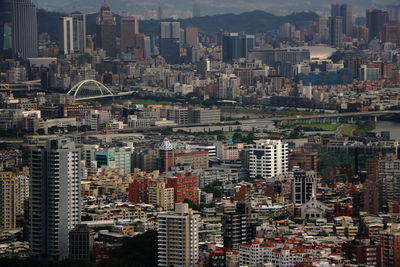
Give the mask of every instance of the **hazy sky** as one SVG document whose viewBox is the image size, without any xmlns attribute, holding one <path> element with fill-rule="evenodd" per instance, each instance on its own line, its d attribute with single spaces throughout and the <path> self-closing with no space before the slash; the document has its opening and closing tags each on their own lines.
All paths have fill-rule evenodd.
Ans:
<svg viewBox="0 0 400 267">
<path fill-rule="evenodd" d="M 279 1 L 275 0 L 196 0 L 200 6 L 202 15 L 232 12 L 236 13 L 241 12 L 255 10 L 262 10 L 276 14 L 287 14 L 296 11 L 310 10 L 317 11 L 328 11 L 331 3 L 341 3 L 345 2 L 353 4 L 355 13 L 363 14 L 365 9 L 370 7 L 383 8 L 391 4 L 400 4 L 400 0 L 349 0 L 345 1 L 337 0 L 283 0 Z M 126 11 L 133 14 L 138 13 L 144 13 L 162 6 L 166 13 L 171 12 L 175 12 L 188 15 L 192 10 L 195 0 L 107 0 L 113 11 L 118 12 Z M 68 12 L 78 10 L 89 12 L 96 12 L 102 4 L 104 0 L 33 0 L 39 7 L 54 10 L 62 10 Z"/>
</svg>

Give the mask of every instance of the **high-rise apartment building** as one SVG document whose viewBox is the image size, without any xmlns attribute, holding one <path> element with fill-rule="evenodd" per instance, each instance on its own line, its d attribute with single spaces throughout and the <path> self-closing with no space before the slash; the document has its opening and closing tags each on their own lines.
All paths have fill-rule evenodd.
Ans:
<svg viewBox="0 0 400 267">
<path fill-rule="evenodd" d="M 313 192 L 316 192 L 317 176 L 316 172 L 312 171 L 306 171 L 298 170 L 294 172 L 294 180 L 292 184 L 292 199 L 293 203 L 298 204 L 303 204 L 307 202 L 312 198 Z"/>
<path fill-rule="evenodd" d="M 106 51 L 106 55 L 112 57 L 116 57 L 116 20 L 112 13 L 110 6 L 105 2 L 101 8 L 98 16 L 96 20 L 96 48 L 100 48 Z"/>
<path fill-rule="evenodd" d="M 76 148 L 74 143 L 68 139 L 49 139 L 45 145 L 41 146 L 32 147 L 30 151 L 30 195 L 29 199 L 30 211 L 30 235 L 29 239 L 31 256 L 36 257 L 56 260 L 68 258 L 69 253 L 69 232 L 81 221 L 80 210 L 80 205 L 81 190 L 80 183 L 81 179 L 80 162 L 80 150 Z"/>
<path fill-rule="evenodd" d="M 139 32 L 139 22 L 136 17 L 130 16 L 126 16 L 121 19 L 121 42 L 120 46 L 121 52 L 128 52 L 129 48 L 132 52 L 133 51 L 136 45 L 135 44 L 135 36 L 140 33 Z"/>
<path fill-rule="evenodd" d="M 394 158 L 389 156 L 386 157 L 386 158 L 379 160 L 378 166 L 379 172 L 379 178 L 381 186 L 381 196 L 383 196 L 383 201 L 386 202 L 381 204 L 387 205 L 392 202 L 396 203 L 396 204 L 400 203 L 400 160 Z"/>
<path fill-rule="evenodd" d="M 78 12 L 76 12 L 71 14 L 71 15 L 73 22 L 73 45 L 74 53 L 83 54 L 85 53 L 86 45 L 86 15 L 82 13 Z"/>
<path fill-rule="evenodd" d="M 378 10 L 374 9 L 368 9 L 366 12 L 366 22 L 369 32 L 368 37 L 369 35 L 369 40 L 379 37 L 379 34 L 383 32 L 383 28 L 384 24 L 388 24 L 389 22 L 389 15 L 387 11 Z"/>
<path fill-rule="evenodd" d="M 60 52 L 61 50 L 63 54 L 73 54 L 74 52 L 73 28 L 73 21 L 72 17 L 60 17 L 59 20 L 59 26 L 58 24 L 59 30 L 59 46 Z"/>
<path fill-rule="evenodd" d="M 179 203 L 175 205 L 175 212 L 159 214 L 157 218 L 158 226 L 158 266 L 162 267 L 173 266 L 179 266 L 186 267 L 195 266 L 198 264 L 199 256 L 199 241 L 198 232 L 200 215 L 194 214 L 192 210 L 188 208 L 188 203 Z"/>
<path fill-rule="evenodd" d="M 329 33 L 329 42 L 331 46 L 338 48 L 343 46 L 343 41 L 342 34 L 343 28 L 342 30 L 343 20 L 341 16 L 336 16 L 334 17 L 329 17 L 328 21 Z"/>
<path fill-rule="evenodd" d="M 257 140 L 255 144 L 251 145 L 249 148 L 249 172 L 250 178 L 257 178 L 270 179 L 278 175 L 287 173 L 288 169 L 288 144 L 283 142 L 279 140 Z"/>
<path fill-rule="evenodd" d="M 11 17 L 12 29 L 12 41 L 13 53 L 14 57 L 28 58 L 33 57 L 37 57 L 38 53 L 37 25 L 37 12 L 36 7 L 31 0 L 11 0 L 11 9 L 12 13 Z"/>
<path fill-rule="evenodd" d="M 6 229 L 9 228 L 16 228 L 16 211 L 17 199 L 16 180 L 12 172 L 0 172 L 0 228 Z"/>
<path fill-rule="evenodd" d="M 340 15 L 342 18 L 342 32 L 347 36 L 351 37 L 352 35 L 353 20 L 352 9 L 352 5 L 350 4 L 342 4 L 340 7 Z"/>
</svg>

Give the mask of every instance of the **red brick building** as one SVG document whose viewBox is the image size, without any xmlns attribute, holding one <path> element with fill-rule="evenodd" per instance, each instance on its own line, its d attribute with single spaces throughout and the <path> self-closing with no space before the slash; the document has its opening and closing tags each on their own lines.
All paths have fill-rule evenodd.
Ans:
<svg viewBox="0 0 400 267">
<path fill-rule="evenodd" d="M 161 172 L 165 172 L 169 170 L 169 168 L 174 166 L 175 165 L 174 158 L 174 150 L 159 150 L 159 155 L 161 162 L 161 166 L 160 170 Z"/>
<path fill-rule="evenodd" d="M 167 188 L 174 188 L 174 204 L 184 202 L 185 199 L 188 199 L 192 201 L 196 204 L 198 204 L 198 177 L 191 173 L 176 173 L 172 176 L 167 178 Z"/>
<path fill-rule="evenodd" d="M 148 193 L 148 187 L 157 185 L 157 181 L 154 180 L 150 178 L 135 178 L 131 184 L 129 184 L 128 199 L 130 202 L 143 203 L 148 203 L 148 196 L 147 191 Z"/>
<path fill-rule="evenodd" d="M 392 266 L 400 266 L 400 234 L 399 229 L 390 229 L 383 232 L 380 232 L 379 236 L 381 245 L 382 245 L 382 250 L 383 266 L 387 267 Z"/>
</svg>

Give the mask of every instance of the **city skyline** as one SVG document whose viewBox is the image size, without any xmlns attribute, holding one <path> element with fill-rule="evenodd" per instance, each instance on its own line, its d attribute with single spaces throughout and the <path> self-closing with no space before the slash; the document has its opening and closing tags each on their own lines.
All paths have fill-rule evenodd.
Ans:
<svg viewBox="0 0 400 267">
<path fill-rule="evenodd" d="M 386 7 L 379 1 L 368 1 L 361 6 L 361 0 L 317 4 L 317 0 L 297 1 L 299 9 L 324 9 L 329 12 L 297 12 L 292 0 L 281 3 L 258 0 L 163 1 L 140 2 L 142 9 L 129 0 L 81 1 L 73 7 L 83 12 L 52 12 L 41 9 L 31 0 L 0 0 L 0 266 L 103 267 L 125 266 L 136 267 L 262 267 L 364 266 L 379 267 L 400 266 L 400 101 L 400 4 Z M 208 12 L 235 10 L 260 9 L 292 13 L 285 16 L 277 16 L 263 11 L 207 16 Z M 93 14 L 84 9 L 83 4 L 93 10 Z M 188 19 L 173 19 L 182 16 Z"/>
</svg>

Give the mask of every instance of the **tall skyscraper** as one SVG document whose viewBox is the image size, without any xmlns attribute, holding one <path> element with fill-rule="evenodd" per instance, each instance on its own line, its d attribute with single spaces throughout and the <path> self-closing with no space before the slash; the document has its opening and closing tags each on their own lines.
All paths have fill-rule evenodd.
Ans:
<svg viewBox="0 0 400 267">
<path fill-rule="evenodd" d="M 339 4 L 331 4 L 331 17 L 341 16 L 341 5 Z"/>
<path fill-rule="evenodd" d="M 68 139 L 49 139 L 45 146 L 39 146 L 31 148 L 30 153 L 30 195 L 29 199 L 30 211 L 30 242 L 31 256 L 48 259 L 58 260 L 67 258 L 69 254 L 69 232 L 81 221 L 80 210 L 80 199 L 81 193 L 80 182 L 81 178 L 80 163 L 80 150 L 76 148 L 74 143 Z"/>
<path fill-rule="evenodd" d="M 348 4 L 332 4 L 331 7 L 331 17 L 341 17 L 342 19 L 342 25 L 341 32 L 346 35 L 351 37 L 352 33 L 352 5 Z"/>
<path fill-rule="evenodd" d="M 0 0 L 0 59 L 5 58 L 11 58 L 12 56 L 12 17 L 11 0 Z"/>
<path fill-rule="evenodd" d="M 116 20 L 112 13 L 110 6 L 105 2 L 101 8 L 100 13 L 96 20 L 96 48 L 101 48 L 106 51 L 106 55 L 112 57 L 116 57 Z"/>
<path fill-rule="evenodd" d="M 37 57 L 38 53 L 37 26 L 37 13 L 36 6 L 29 0 L 11 0 L 12 20 L 12 39 L 13 53 L 14 57 L 28 58 L 31 57 Z"/>
<path fill-rule="evenodd" d="M 279 140 L 257 140 L 255 144 L 249 147 L 249 174 L 252 179 L 257 178 L 270 179 L 278 175 L 285 174 L 288 170 L 288 144 L 284 143 Z"/>
<path fill-rule="evenodd" d="M 86 45 L 86 15 L 79 12 L 75 12 L 77 13 L 72 13 L 73 27 L 73 48 L 74 52 L 79 54 L 83 54 L 85 53 Z"/>
<path fill-rule="evenodd" d="M 175 212 L 171 212 L 158 215 L 157 219 L 158 225 L 158 266 L 162 267 L 175 266 L 180 266 L 184 267 L 197 266 L 199 258 L 199 241 L 198 232 L 200 215 L 194 214 L 192 210 L 188 208 L 188 203 L 177 203 L 175 206 Z"/>
<path fill-rule="evenodd" d="M 135 38 L 136 34 L 139 34 L 139 23 L 137 19 L 135 17 L 131 16 L 126 16 L 128 17 L 123 17 L 121 20 L 121 52 L 127 52 L 130 48 L 132 52 L 135 47 Z"/>
<path fill-rule="evenodd" d="M 352 5 L 350 4 L 342 4 L 340 8 L 340 14 L 342 18 L 342 32 L 348 36 L 351 37 L 352 35 L 352 29 L 353 25 L 352 20 L 353 20 L 352 9 Z"/>
<path fill-rule="evenodd" d="M 58 24 L 59 32 L 59 48 L 60 50 L 64 55 L 69 54 L 73 54 L 74 52 L 74 44 L 73 39 L 74 35 L 73 30 L 73 21 L 72 17 L 62 17 L 60 18 L 59 19 L 59 26 Z"/>
<path fill-rule="evenodd" d="M 168 64 L 178 64 L 180 57 L 180 45 L 181 31 L 179 22 L 160 22 L 160 54 L 164 57 Z"/>
<path fill-rule="evenodd" d="M 342 17 L 340 16 L 337 16 L 333 17 L 329 17 L 328 23 L 329 29 L 329 42 L 331 46 L 336 47 L 338 48 L 343 46 L 342 29 Z"/>
<path fill-rule="evenodd" d="M 369 31 L 369 40 L 376 38 L 374 37 L 378 37 L 379 33 L 382 33 L 384 24 L 388 24 L 389 22 L 389 15 L 387 11 L 378 10 L 374 9 L 370 9 L 366 11 L 367 27 Z"/>
</svg>

